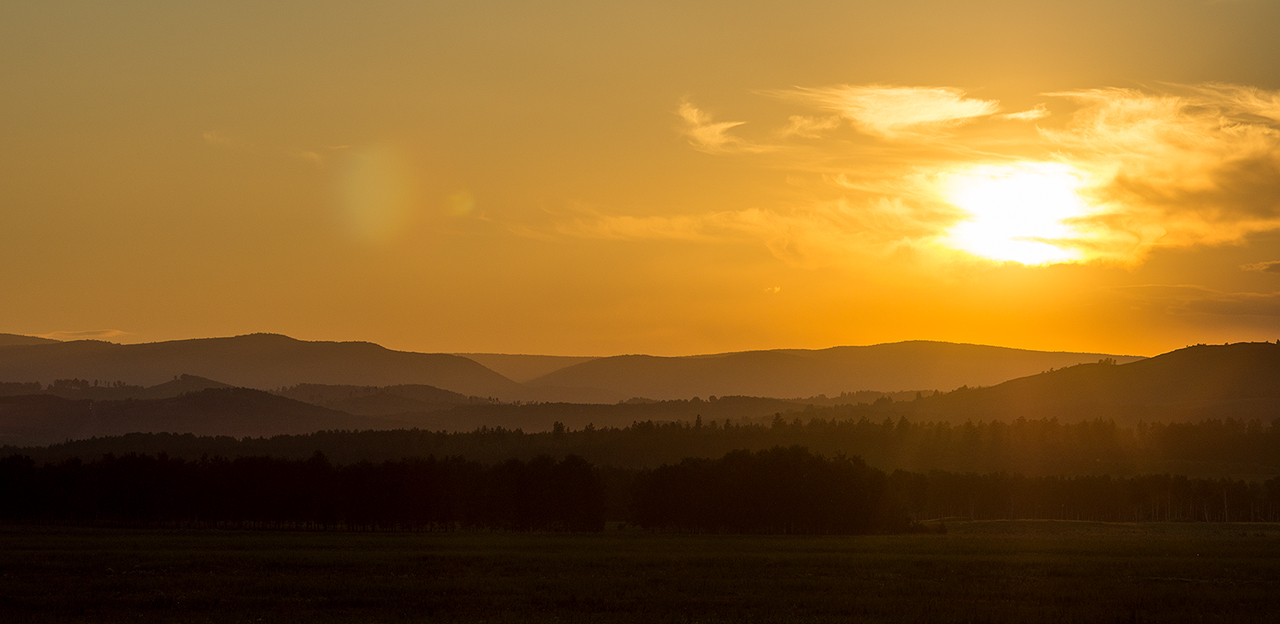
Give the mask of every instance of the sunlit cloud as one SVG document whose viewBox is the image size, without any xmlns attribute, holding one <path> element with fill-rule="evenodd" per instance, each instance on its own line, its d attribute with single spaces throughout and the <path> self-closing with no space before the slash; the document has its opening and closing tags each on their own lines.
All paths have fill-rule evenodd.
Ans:
<svg viewBox="0 0 1280 624">
<path fill-rule="evenodd" d="M 776 134 L 781 138 L 797 137 L 804 138 L 819 138 L 828 131 L 838 128 L 841 122 L 838 116 L 815 117 L 802 115 L 791 115 L 786 126 L 778 130 Z"/>
<path fill-rule="evenodd" d="M 699 150 L 711 153 L 740 152 L 755 153 L 769 151 L 770 147 L 756 144 L 729 133 L 730 130 L 747 122 L 713 122 L 710 115 L 688 102 L 682 102 L 676 113 L 685 121 L 684 133 L 692 144 Z"/>
<path fill-rule="evenodd" d="M 1177 246 L 1236 243 L 1250 233 L 1280 229 L 1280 135 L 1275 126 L 1279 112 L 1276 93 L 1241 87 L 1210 85 L 1169 93 L 1152 94 L 1130 89 L 1102 89 L 1055 94 L 1075 101 L 1082 107 L 1063 129 L 1042 129 L 1042 135 L 1098 181 L 1090 195 L 1113 208 L 1094 223 L 1099 228 L 1125 232 L 1138 241 L 1139 255 L 1152 245 Z"/>
<path fill-rule="evenodd" d="M 1248 235 L 1280 228 L 1280 92 L 1233 85 L 1212 84 L 1151 89 L 1090 89 L 1044 94 L 1051 103 L 1002 115 L 997 101 L 969 97 L 962 89 L 943 87 L 840 86 L 768 92 L 810 109 L 785 116 L 770 146 L 752 142 L 733 134 L 743 121 L 718 122 L 688 101 L 679 105 L 685 135 L 695 148 L 708 154 L 753 153 L 760 157 L 742 166 L 786 171 L 788 179 L 801 180 L 810 198 L 750 207 L 724 206 L 697 214 L 619 215 L 605 211 L 564 216 L 552 227 L 557 235 L 640 240 L 757 241 L 787 263 L 814 267 L 905 248 L 932 249 L 947 257 L 1027 264 L 1100 263 L 1136 265 L 1155 248 L 1241 243 Z M 1212 305 L 1229 308 L 1224 294 Z M 840 130 L 846 119 L 858 133 Z M 1255 270 L 1278 272 L 1270 265 Z"/>
<path fill-rule="evenodd" d="M 1046 105 L 1042 103 L 1029 110 L 1012 113 L 1002 114 L 996 116 L 997 118 L 1002 119 L 1022 121 L 1033 121 L 1047 117 L 1051 114 Z"/>
<path fill-rule="evenodd" d="M 690 215 L 644 216 L 609 215 L 585 211 L 572 218 L 560 219 L 555 227 L 558 234 L 586 238 L 639 241 L 664 240 L 706 243 L 711 242 L 762 243 L 774 256 L 793 266 L 815 268 L 839 263 L 853 255 L 875 254 L 942 235 L 945 230 L 940 224 L 952 222 L 960 218 L 957 210 L 940 204 L 935 212 L 906 208 L 899 199 L 882 198 L 876 201 L 855 205 L 844 198 L 782 212 L 757 208 Z"/>
<path fill-rule="evenodd" d="M 859 130 L 868 134 L 889 138 L 934 131 L 959 125 L 977 118 L 994 114 L 999 110 L 998 102 L 968 98 L 961 89 L 935 87 L 861 86 L 843 85 L 823 88 L 800 88 L 772 93 L 791 99 L 801 101 L 820 109 L 834 112 L 850 120 Z"/>
</svg>

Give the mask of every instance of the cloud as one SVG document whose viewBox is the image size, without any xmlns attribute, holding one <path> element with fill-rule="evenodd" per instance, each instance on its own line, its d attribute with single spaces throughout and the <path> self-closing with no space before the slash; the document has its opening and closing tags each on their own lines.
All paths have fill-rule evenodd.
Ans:
<svg viewBox="0 0 1280 624">
<path fill-rule="evenodd" d="M 130 335 L 130 333 L 124 331 L 112 329 L 106 329 L 104 330 L 61 330 L 39 335 L 39 337 L 55 340 L 63 341 L 86 340 L 111 340 L 109 339 Z"/>
<path fill-rule="evenodd" d="M 854 86 L 844 85 L 824 88 L 798 88 L 788 91 L 774 91 L 775 95 L 803 102 L 821 109 L 834 112 L 850 120 L 856 128 L 865 133 L 890 139 L 902 136 L 936 132 L 996 113 L 999 109 L 998 102 L 965 97 L 965 92 L 957 88 L 938 87 Z"/>
<path fill-rule="evenodd" d="M 1120 289 L 1135 299 L 1150 305 L 1161 307 L 1169 314 L 1192 314 L 1234 316 L 1280 316 L 1280 292 L 1266 293 L 1226 292 L 1195 285 L 1140 285 Z"/>
<path fill-rule="evenodd" d="M 220 147 L 233 148 L 243 147 L 247 144 L 242 140 L 237 138 L 231 137 L 213 130 L 202 132 L 202 137 L 207 144 Z"/>
<path fill-rule="evenodd" d="M 825 132 L 839 127 L 841 119 L 837 116 L 815 117 L 800 115 L 793 115 L 788 118 L 788 124 L 776 133 L 781 138 L 795 137 L 808 138 L 820 138 Z"/>
<path fill-rule="evenodd" d="M 688 102 L 682 102 L 677 113 L 686 123 L 684 133 L 696 148 L 709 153 L 743 152 L 754 153 L 769 151 L 771 147 L 758 145 L 731 134 L 728 131 L 747 122 L 713 122 L 711 116 Z"/>
<path fill-rule="evenodd" d="M 1022 111 L 1000 114 L 998 101 L 971 98 L 960 88 L 868 85 L 801 88 L 766 93 L 811 109 L 786 115 L 769 145 L 753 142 L 735 134 L 746 121 L 719 121 L 687 100 L 679 105 L 682 133 L 694 148 L 710 154 L 757 154 L 741 166 L 783 173 L 794 191 L 753 207 L 723 205 L 688 214 L 622 215 L 590 210 L 552 216 L 552 224 L 511 226 L 527 235 L 698 242 L 757 242 L 789 264 L 821 267 L 849 257 L 927 247 L 997 260 L 1038 261 L 1029 256 L 1000 255 L 999 247 L 1054 246 L 1061 252 L 1040 254 L 1044 262 L 1101 262 L 1135 266 L 1156 248 L 1242 243 L 1250 234 L 1280 229 L 1280 92 L 1235 85 L 1205 84 L 1136 89 L 1100 88 L 1041 94 L 1053 102 Z M 1266 309 L 1269 294 L 1229 296 L 1221 293 L 1176 306 L 1182 310 Z M 953 233 L 962 225 L 981 244 L 957 247 Z M 957 196 L 957 180 L 985 184 L 967 198 Z M 1035 222 L 1052 209 L 1054 223 L 1029 231 L 1024 222 Z M 1047 193 L 1041 181 L 1056 182 L 1067 191 Z M 837 132 L 846 120 L 861 134 Z M 974 196 L 990 205 L 970 206 Z M 1269 263 L 1261 271 L 1280 272 Z"/>
<path fill-rule="evenodd" d="M 1023 121 L 1032 121 L 1047 117 L 1051 114 L 1047 109 L 1046 105 L 1042 103 L 1028 110 L 1014 113 L 1008 113 L 995 116 L 1000 119 Z"/>
<path fill-rule="evenodd" d="M 1280 228 L 1280 133 L 1275 126 L 1280 118 L 1280 93 L 1227 85 L 1174 88 L 1170 93 L 1152 93 L 1131 89 L 1098 89 L 1054 94 L 1074 101 L 1082 107 L 1065 127 L 1040 131 L 1074 165 L 1090 171 L 1098 181 L 1092 193 L 1095 200 L 1110 207 L 1095 226 L 1124 232 L 1144 241 L 1143 247 L 1235 243 L 1251 233 Z"/>
<path fill-rule="evenodd" d="M 1243 265 L 1241 268 L 1245 270 L 1280 274 L 1280 260 Z"/>
<path fill-rule="evenodd" d="M 776 257 L 792 266 L 814 268 L 837 264 L 853 256 L 884 251 L 942 235 L 945 225 L 959 218 L 954 209 L 939 205 L 932 207 L 935 212 L 918 208 L 896 199 L 882 198 L 876 201 L 855 204 L 843 198 L 784 211 L 757 208 L 686 215 L 636 217 L 583 212 L 572 218 L 560 220 L 555 227 L 557 233 L 576 237 L 631 241 L 662 240 L 705 243 L 760 242 Z"/>
<path fill-rule="evenodd" d="M 265 149 L 254 143 L 239 137 L 232 136 L 213 130 L 209 130 L 202 133 L 202 137 L 208 145 L 220 148 L 243 151 L 250 153 L 264 153 L 281 155 L 302 160 L 317 165 L 322 165 L 326 160 L 320 150 L 304 149 L 300 150 L 283 148 L 271 149 Z M 327 151 L 346 149 L 348 146 L 335 146 L 323 148 Z"/>
<path fill-rule="evenodd" d="M 945 87 L 842 86 L 798 89 L 773 93 L 810 106 L 835 112 L 866 134 L 890 140 L 871 144 L 833 138 L 779 150 L 769 166 L 819 175 L 852 206 L 890 200 L 915 219 L 935 218 L 944 229 L 962 220 L 934 204 L 951 202 L 945 181 L 977 170 L 1016 171 L 1036 166 L 1059 166 L 1076 177 L 1084 208 L 1062 222 L 1068 234 L 1046 243 L 1074 252 L 1061 255 L 1069 261 L 1136 264 L 1157 247 L 1238 244 L 1251 234 L 1280 229 L 1280 92 L 1236 85 L 1204 84 L 1200 85 L 1164 85 L 1157 89 L 1098 88 L 1044 94 L 1074 108 L 1047 127 L 972 122 L 984 116 L 994 120 L 1029 121 L 1048 119 L 1050 109 L 1044 103 L 1028 110 L 998 116 L 999 102 L 969 98 L 962 89 Z M 816 118 L 792 115 L 780 138 L 820 138 Z M 876 239 L 922 241 L 935 237 L 934 228 L 912 227 L 900 231 L 901 237 L 880 236 Z M 947 141 L 935 140 L 945 129 Z"/>
</svg>

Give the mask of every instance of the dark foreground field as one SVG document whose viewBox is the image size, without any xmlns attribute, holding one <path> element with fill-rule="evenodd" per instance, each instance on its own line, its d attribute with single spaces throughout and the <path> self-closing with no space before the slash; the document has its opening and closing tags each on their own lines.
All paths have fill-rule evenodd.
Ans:
<svg viewBox="0 0 1280 624">
<path fill-rule="evenodd" d="M 17 528 L 0 528 L 0 622 L 92 621 L 97 622 L 791 622 L 1273 622 L 1280 609 L 1280 525 L 1218 524 L 1103 524 L 1025 521 L 952 524 L 947 535 L 848 537 L 796 537 L 682 536 L 613 531 L 595 535 L 541 535 L 498 533 L 410 534 L 349 534 Z"/>
</svg>

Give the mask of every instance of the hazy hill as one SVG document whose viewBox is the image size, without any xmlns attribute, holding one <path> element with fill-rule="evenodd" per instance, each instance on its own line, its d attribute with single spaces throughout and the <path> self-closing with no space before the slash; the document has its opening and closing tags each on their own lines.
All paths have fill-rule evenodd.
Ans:
<svg viewBox="0 0 1280 624">
<path fill-rule="evenodd" d="M 151 386 L 172 380 L 175 375 L 188 374 L 218 380 L 234 386 L 271 389 L 303 383 L 368 385 L 425 384 L 469 395 L 510 399 L 521 398 L 522 386 L 467 358 L 453 355 L 395 351 L 367 342 L 307 342 L 269 333 L 243 336 L 124 345 L 98 341 L 74 341 L 0 347 L 0 380 L 16 382 L 45 381 L 75 378 Z"/>
<path fill-rule="evenodd" d="M 702 421 L 706 427 L 770 421 L 779 413 L 788 425 L 799 419 L 895 421 L 902 415 L 916 422 L 1056 419 L 1061 422 L 1108 420 L 1126 424 L 1214 419 L 1280 419 L 1280 345 L 1262 343 L 1193 347 L 1126 364 L 1082 364 L 1008 381 L 991 387 L 966 389 L 908 400 L 871 393 L 846 394 L 844 401 L 876 398 L 859 406 L 821 407 L 809 401 L 732 396 L 703 400 L 630 401 L 611 404 L 531 403 L 499 404 L 423 385 L 379 387 L 299 385 L 281 391 L 319 406 L 281 396 L 238 388 L 190 390 L 219 383 L 189 375 L 149 389 L 89 388 L 84 391 L 131 391 L 137 396 L 187 391 L 177 397 L 151 400 L 74 400 L 49 393 L 0 399 L 0 444 L 33 444 L 131 432 L 166 431 L 212 435 L 253 436 L 347 428 L 368 429 L 419 428 L 434 431 L 471 431 L 481 427 L 548 431 L 556 421 L 572 429 L 624 427 L 636 422 Z M 358 410 L 365 416 L 351 415 L 345 410 Z M 9 383 L 18 390 L 33 388 Z"/>
<path fill-rule="evenodd" d="M 1141 420 L 1196 420 L 1206 418 L 1280 418 L 1280 345 L 1269 343 L 1240 343 L 1228 345 L 1200 345 L 1125 364 L 1085 364 L 1018 379 L 990 387 L 965 390 L 916 402 L 910 408 L 917 414 L 955 419 L 1002 419 L 1054 417 L 1069 420 L 1105 418 L 1126 422 Z"/>
<path fill-rule="evenodd" d="M 934 342 L 911 342 L 818 350 L 773 350 L 679 357 L 633 355 L 599 358 L 487 354 L 455 355 L 395 351 L 367 342 L 308 342 L 269 333 L 244 336 L 125 345 L 99 341 L 45 342 L 0 346 L 0 382 L 53 382 L 57 380 L 88 380 L 96 389 L 76 388 L 58 393 L 69 398 L 120 399 L 135 396 L 144 387 L 168 383 L 178 374 L 214 380 L 233 386 L 272 390 L 304 384 L 342 386 L 348 396 L 327 398 L 314 403 L 363 414 L 389 414 L 410 411 L 435 411 L 445 405 L 466 403 L 456 397 L 419 397 L 398 390 L 379 397 L 369 392 L 351 393 L 354 387 L 427 386 L 461 395 L 512 401 L 614 403 L 636 397 L 664 400 L 716 396 L 752 396 L 798 398 L 865 390 L 884 391 L 947 390 L 964 385 L 990 385 L 1047 370 L 1113 357 L 1122 362 L 1140 359 L 1106 354 L 1045 352 Z M 521 385 L 481 364 L 477 359 L 524 379 L 543 371 L 551 371 Z M 20 392 L 16 387 L 0 390 L 0 394 Z"/>
<path fill-rule="evenodd" d="M 130 398 L 147 399 L 160 399 L 177 397 L 187 393 L 198 392 L 209 389 L 224 388 L 232 388 L 227 384 L 193 375 L 182 374 L 167 382 L 147 388 Z"/>
<path fill-rule="evenodd" d="M 166 432 L 235 437 L 309 433 L 321 430 L 390 428 L 381 421 L 343 413 L 255 390 L 240 388 L 220 388 L 200 391 L 166 399 L 110 401 L 73 400 L 47 394 L 10 397 L 0 397 L 0 439 L 9 444 L 45 444 L 72 439 L 118 435 L 135 432 Z"/>
<path fill-rule="evenodd" d="M 55 340 L 31 336 L 20 335 L 16 334 L 0 333 L 0 347 L 9 346 L 27 345 L 50 344 L 60 342 Z"/>
<path fill-rule="evenodd" d="M 469 358 L 494 371 L 516 382 L 523 383 L 575 364 L 597 359 L 596 357 L 553 356 L 541 355 L 476 353 L 459 353 L 458 355 Z"/>
<path fill-rule="evenodd" d="M 431 412 L 445 410 L 461 405 L 488 401 L 417 383 L 383 387 L 371 386 L 301 384 L 275 392 L 281 396 L 358 415 L 377 416 L 417 412 Z"/>
<path fill-rule="evenodd" d="M 533 380 L 528 385 L 602 388 L 622 395 L 664 399 L 714 395 L 739 395 L 793 398 L 860 390 L 895 391 L 929 389 L 949 390 L 961 386 L 990 385 L 1048 370 L 1108 358 L 1128 363 L 1142 358 L 1090 353 L 1042 352 L 988 346 L 919 341 L 864 346 L 838 347 L 821 350 L 782 350 L 741 352 L 702 356 L 668 357 L 633 355 L 600 358 L 566 367 Z"/>
<path fill-rule="evenodd" d="M 677 421 L 694 422 L 700 418 L 708 424 L 713 420 L 721 422 L 728 419 L 741 424 L 745 420 L 766 418 L 774 415 L 804 408 L 802 404 L 777 399 L 750 397 L 725 397 L 716 401 L 675 400 L 656 402 L 636 402 L 609 404 L 541 403 L 458 406 L 446 411 L 388 416 L 386 420 L 396 419 L 402 426 L 449 432 L 471 431 L 481 427 L 500 427 L 534 432 L 551 430 L 557 421 L 572 429 L 614 427 L 625 427 L 637 422 L 649 421 L 668 422 Z"/>
</svg>

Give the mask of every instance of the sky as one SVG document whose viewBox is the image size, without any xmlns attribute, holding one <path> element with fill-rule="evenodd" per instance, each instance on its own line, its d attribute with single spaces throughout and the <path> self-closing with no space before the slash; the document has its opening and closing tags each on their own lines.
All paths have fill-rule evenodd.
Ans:
<svg viewBox="0 0 1280 624">
<path fill-rule="evenodd" d="M 1280 1 L 753 2 L 143 2 L 110 2 L 6 2 L 0 9 L 0 332 L 132 343 L 272 331 L 310 340 L 366 340 L 404 350 L 582 355 L 704 353 L 773 348 L 818 348 L 922 339 L 1041 349 L 1152 355 L 1192 344 L 1280 339 L 1280 27 Z"/>
</svg>

